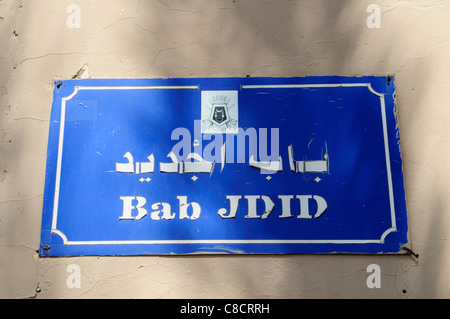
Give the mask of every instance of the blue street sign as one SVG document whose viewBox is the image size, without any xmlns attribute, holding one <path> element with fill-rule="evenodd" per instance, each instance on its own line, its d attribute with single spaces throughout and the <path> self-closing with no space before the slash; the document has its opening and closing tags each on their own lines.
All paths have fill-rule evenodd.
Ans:
<svg viewBox="0 0 450 319">
<path fill-rule="evenodd" d="M 398 253 L 407 242 L 407 219 L 394 84 L 392 77 L 344 77 L 248 78 L 115 79 L 68 80 L 56 82 L 50 123 L 40 253 L 44 256 L 177 254 L 200 253 L 261 253 L 268 254 L 319 253 Z"/>
</svg>

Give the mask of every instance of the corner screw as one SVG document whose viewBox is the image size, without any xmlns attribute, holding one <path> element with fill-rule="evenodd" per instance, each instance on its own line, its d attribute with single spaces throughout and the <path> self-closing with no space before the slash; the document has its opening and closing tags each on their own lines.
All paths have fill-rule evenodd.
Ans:
<svg viewBox="0 0 450 319">
<path fill-rule="evenodd" d="M 414 257 L 418 258 L 419 256 L 419 254 L 414 253 L 410 248 L 406 247 L 402 247 L 402 249 L 413 255 Z"/>
</svg>

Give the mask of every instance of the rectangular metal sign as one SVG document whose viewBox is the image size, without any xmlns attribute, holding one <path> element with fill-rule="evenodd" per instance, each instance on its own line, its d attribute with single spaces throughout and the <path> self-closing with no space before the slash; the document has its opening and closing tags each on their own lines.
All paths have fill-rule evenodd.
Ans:
<svg viewBox="0 0 450 319">
<path fill-rule="evenodd" d="M 407 242 L 407 219 L 394 84 L 392 77 L 340 77 L 248 78 L 106 79 L 71 80 L 55 82 L 54 97 L 50 123 L 40 252 L 42 256 L 114 255 L 213 253 L 398 253 Z"/>
</svg>

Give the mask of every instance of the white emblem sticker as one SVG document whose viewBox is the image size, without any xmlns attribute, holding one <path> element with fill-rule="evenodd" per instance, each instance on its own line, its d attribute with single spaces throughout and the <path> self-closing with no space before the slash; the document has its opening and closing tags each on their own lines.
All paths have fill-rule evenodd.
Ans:
<svg viewBox="0 0 450 319">
<path fill-rule="evenodd" d="M 238 133 L 238 91 L 202 91 L 201 98 L 201 114 L 202 126 L 201 131 L 202 133 L 211 134 L 230 133 L 234 134 Z"/>
</svg>

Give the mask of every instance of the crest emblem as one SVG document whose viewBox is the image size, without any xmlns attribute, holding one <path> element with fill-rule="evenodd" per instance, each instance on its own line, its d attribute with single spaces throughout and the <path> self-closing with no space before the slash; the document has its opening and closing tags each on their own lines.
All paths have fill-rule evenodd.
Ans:
<svg viewBox="0 0 450 319">
<path fill-rule="evenodd" d="M 225 121 L 227 120 L 227 111 L 226 106 L 224 106 L 218 105 L 220 106 L 213 105 L 212 117 L 211 120 L 215 122 L 216 122 L 216 124 L 220 125 Z"/>
<path fill-rule="evenodd" d="M 202 127 L 202 133 L 208 133 L 212 134 L 217 133 L 238 133 L 238 108 L 237 91 L 202 91 L 202 103 L 201 107 Z"/>
</svg>

